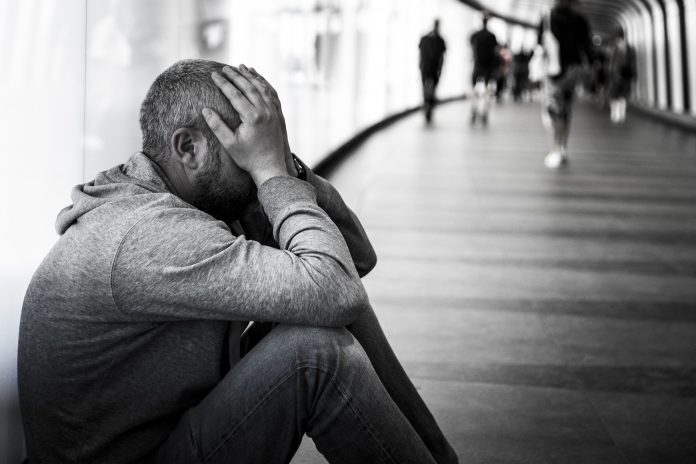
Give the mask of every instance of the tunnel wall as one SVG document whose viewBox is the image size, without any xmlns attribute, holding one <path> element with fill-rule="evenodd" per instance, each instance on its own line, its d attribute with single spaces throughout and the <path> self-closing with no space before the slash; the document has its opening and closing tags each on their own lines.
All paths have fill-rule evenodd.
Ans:
<svg viewBox="0 0 696 464">
<path fill-rule="evenodd" d="M 696 0 L 637 0 L 630 2 L 630 7 L 625 10 L 620 19 L 621 24 L 626 31 L 627 39 L 636 50 L 638 75 L 633 97 L 636 102 L 650 108 L 688 117 L 696 117 L 696 26 Z"/>
</svg>

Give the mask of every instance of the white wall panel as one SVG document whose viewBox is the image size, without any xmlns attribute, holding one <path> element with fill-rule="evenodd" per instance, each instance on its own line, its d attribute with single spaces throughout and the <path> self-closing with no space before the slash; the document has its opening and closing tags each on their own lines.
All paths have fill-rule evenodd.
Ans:
<svg viewBox="0 0 696 464">
<path fill-rule="evenodd" d="M 672 106 L 671 110 L 678 113 L 683 113 L 684 109 L 684 95 L 682 71 L 682 52 L 680 32 L 679 9 L 676 0 L 665 0 L 666 14 L 666 24 L 669 41 L 670 61 L 670 72 L 671 78 L 669 83 L 672 93 Z"/>
<path fill-rule="evenodd" d="M 0 17 L 5 20 L 0 30 L 0 56 L 4 69 L 0 76 L 0 122 L 4 151 L 2 177 L 0 183 L 0 219 L 0 312 L 2 319 L 0 326 L 0 462 L 19 463 L 23 447 L 16 388 L 16 352 L 19 319 L 24 292 L 35 269 L 58 237 L 53 227 L 56 213 L 69 202 L 70 186 L 80 182 L 83 174 L 83 147 L 85 67 L 85 1 L 57 2 L 53 0 L 1 0 Z"/>
<path fill-rule="evenodd" d="M 655 84 L 657 77 L 655 71 L 655 56 L 654 51 L 655 47 L 653 22 L 650 13 L 646 7 L 641 4 L 642 18 L 642 24 L 638 27 L 642 34 L 643 51 L 645 62 L 645 85 L 647 100 L 650 105 L 657 103 L 657 95 L 655 89 Z"/>
<path fill-rule="evenodd" d="M 655 77 L 657 80 L 657 106 L 661 109 L 668 110 L 667 87 L 669 84 L 667 78 L 667 68 L 665 50 L 665 17 L 659 5 L 656 0 L 647 0 L 651 7 L 652 16 L 653 44 L 657 51 L 656 55 L 657 63 L 657 73 Z"/>
</svg>

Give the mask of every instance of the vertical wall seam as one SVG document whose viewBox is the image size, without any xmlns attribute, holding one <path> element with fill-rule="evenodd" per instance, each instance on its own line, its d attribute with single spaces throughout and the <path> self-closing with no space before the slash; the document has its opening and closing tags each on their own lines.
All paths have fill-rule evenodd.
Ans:
<svg viewBox="0 0 696 464">
<path fill-rule="evenodd" d="M 664 0 L 656 0 L 662 12 L 664 40 L 665 67 L 665 79 L 667 83 L 666 87 L 667 109 L 672 110 L 674 109 L 673 100 L 672 77 L 671 52 L 670 47 L 668 16 Z"/>
<path fill-rule="evenodd" d="M 87 136 L 87 122 L 86 124 L 87 116 L 87 84 L 88 45 L 88 0 L 84 0 L 84 50 L 83 73 L 84 78 L 83 95 L 83 118 L 82 149 L 82 182 L 86 182 L 86 174 Z"/>
<path fill-rule="evenodd" d="M 682 77 L 683 101 L 684 113 L 687 114 L 691 111 L 691 91 L 689 78 L 688 48 L 686 30 L 686 12 L 684 4 L 684 0 L 675 0 L 679 10 L 679 31 L 681 47 Z"/>
</svg>

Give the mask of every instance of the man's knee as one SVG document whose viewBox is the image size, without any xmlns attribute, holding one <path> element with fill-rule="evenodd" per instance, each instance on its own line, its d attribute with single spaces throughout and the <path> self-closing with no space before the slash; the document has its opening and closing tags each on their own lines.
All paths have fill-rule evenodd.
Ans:
<svg viewBox="0 0 696 464">
<path fill-rule="evenodd" d="M 345 369 L 352 369 L 370 362 L 359 343 L 346 328 L 333 328 L 283 325 L 279 325 L 274 329 L 284 349 L 294 353 L 297 368 L 315 368 L 324 369 L 336 373 L 338 368 Z"/>
</svg>

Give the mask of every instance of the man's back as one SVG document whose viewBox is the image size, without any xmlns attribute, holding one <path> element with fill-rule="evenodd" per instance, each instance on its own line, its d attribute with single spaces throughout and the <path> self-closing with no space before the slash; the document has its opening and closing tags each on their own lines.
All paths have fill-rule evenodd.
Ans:
<svg viewBox="0 0 696 464">
<path fill-rule="evenodd" d="M 591 60 L 593 56 L 593 52 L 588 23 L 583 15 L 571 7 L 565 6 L 557 6 L 552 9 L 550 19 L 552 33 L 557 38 L 559 45 L 561 68 L 565 71 L 569 66 L 581 64 L 586 60 Z"/>
<path fill-rule="evenodd" d="M 420 54 L 420 69 L 425 74 L 437 74 L 441 69 L 444 54 L 446 50 L 446 46 L 443 38 L 437 32 L 432 32 L 422 37 L 419 44 Z"/>
<path fill-rule="evenodd" d="M 473 51 L 475 65 L 483 67 L 494 67 L 498 64 L 496 52 L 497 42 L 495 35 L 485 28 L 473 34 L 470 39 Z"/>
<path fill-rule="evenodd" d="M 61 212 L 58 226 L 62 236 L 36 272 L 27 292 L 23 308 L 18 359 L 19 384 L 30 462 L 47 462 L 59 456 L 66 462 L 138 462 L 166 437 L 184 411 L 199 402 L 204 395 L 220 381 L 223 348 L 230 323 L 215 321 L 167 321 L 166 315 L 156 317 L 124 311 L 120 304 L 129 293 L 147 292 L 154 296 L 172 290 L 165 288 L 138 288 L 123 275 L 124 264 L 118 256 L 127 256 L 134 239 L 141 243 L 151 240 L 167 240 L 168 235 L 180 233 L 175 221 L 193 217 L 201 219 L 206 215 L 147 181 L 150 174 L 132 178 L 121 169 L 115 168 L 98 176 L 96 181 L 73 191 L 74 206 Z M 145 156 L 140 154 L 128 165 L 134 171 L 145 171 L 149 168 Z M 150 258 L 142 255 L 142 263 Z M 173 220 L 160 221 L 163 216 Z"/>
</svg>

